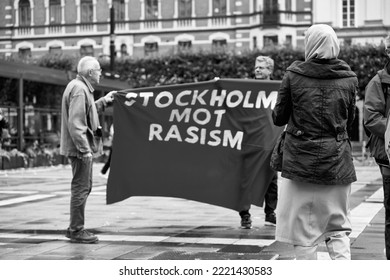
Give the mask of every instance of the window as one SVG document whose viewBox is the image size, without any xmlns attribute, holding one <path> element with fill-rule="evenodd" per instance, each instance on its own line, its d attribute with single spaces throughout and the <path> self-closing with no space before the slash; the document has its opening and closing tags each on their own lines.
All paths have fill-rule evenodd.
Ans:
<svg viewBox="0 0 390 280">
<path fill-rule="evenodd" d="M 49 54 L 54 55 L 60 55 L 62 54 L 62 50 L 61 46 L 50 46 L 49 49 Z"/>
<path fill-rule="evenodd" d="M 115 16 L 115 20 L 118 21 L 124 21 L 125 19 L 125 4 L 124 0 L 115 0 L 113 1 L 113 5 Z"/>
<path fill-rule="evenodd" d="M 83 56 L 94 56 L 94 50 L 92 45 L 82 45 L 80 48 L 80 55 Z"/>
<path fill-rule="evenodd" d="M 145 18 L 148 19 L 157 19 L 158 17 L 158 0 L 146 0 L 145 14 Z"/>
<path fill-rule="evenodd" d="M 276 0 L 264 0 L 264 24 L 273 25 L 278 24 L 278 1 Z"/>
<path fill-rule="evenodd" d="M 272 35 L 270 36 L 265 36 L 263 37 L 264 41 L 264 47 L 272 47 L 278 45 L 278 36 L 276 35 Z"/>
<path fill-rule="evenodd" d="M 353 0 L 342 0 L 343 5 L 342 6 L 343 27 L 354 27 L 355 25 L 355 1 Z"/>
<path fill-rule="evenodd" d="M 286 11 L 292 11 L 292 1 L 290 0 L 286 0 L 285 4 L 286 6 Z"/>
<path fill-rule="evenodd" d="M 126 44 L 122 44 L 120 49 L 121 57 L 127 56 L 128 54 L 127 50 L 127 46 Z"/>
<path fill-rule="evenodd" d="M 18 53 L 20 59 L 26 59 L 31 57 L 31 48 L 27 47 L 21 47 L 23 48 L 19 48 Z"/>
<path fill-rule="evenodd" d="M 179 0 L 179 18 L 187 18 L 192 16 L 192 0 Z"/>
<path fill-rule="evenodd" d="M 292 45 L 292 35 L 286 35 L 285 46 L 287 47 L 291 47 Z"/>
<path fill-rule="evenodd" d="M 350 38 L 345 38 L 343 42 L 345 46 L 351 46 L 352 44 L 352 39 Z"/>
<path fill-rule="evenodd" d="M 278 1 L 276 0 L 264 0 L 264 12 L 267 14 L 273 14 L 278 12 Z"/>
<path fill-rule="evenodd" d="M 178 42 L 178 48 L 179 52 L 186 52 L 190 50 L 191 50 L 192 45 L 192 41 L 188 40 L 182 40 Z"/>
<path fill-rule="evenodd" d="M 224 52 L 226 50 L 227 46 L 227 40 L 225 39 L 214 39 L 212 42 L 212 51 L 215 52 Z"/>
<path fill-rule="evenodd" d="M 226 15 L 226 0 L 213 0 L 213 15 L 215 16 L 219 16 Z"/>
<path fill-rule="evenodd" d="M 92 23 L 93 21 L 93 5 L 92 0 L 81 0 L 81 16 L 80 18 L 82 23 Z"/>
<path fill-rule="evenodd" d="M 50 20 L 49 22 L 52 24 L 60 24 L 61 22 L 61 0 L 50 0 L 49 6 L 50 6 L 49 12 Z"/>
<path fill-rule="evenodd" d="M 154 54 L 157 54 L 158 52 L 158 43 L 156 42 L 146 42 L 144 46 L 145 57 L 146 56 L 150 56 Z"/>
<path fill-rule="evenodd" d="M 31 24 L 31 11 L 30 4 L 29 0 L 21 0 L 19 3 L 19 25 L 22 26 L 30 26 Z"/>
<path fill-rule="evenodd" d="M 291 20 L 292 20 L 293 14 L 291 13 L 292 9 L 292 1 L 290 0 L 286 0 L 285 5 L 285 9 L 287 13 L 286 14 L 286 19 Z"/>
<path fill-rule="evenodd" d="M 257 38 L 255 35 L 253 38 L 253 48 L 256 49 L 257 49 Z"/>
</svg>

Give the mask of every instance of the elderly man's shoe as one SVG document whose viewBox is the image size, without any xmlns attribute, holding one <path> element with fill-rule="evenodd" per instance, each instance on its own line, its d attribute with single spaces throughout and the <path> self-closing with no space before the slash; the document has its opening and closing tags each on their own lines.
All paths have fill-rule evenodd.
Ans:
<svg viewBox="0 0 390 280">
<path fill-rule="evenodd" d="M 70 238 L 72 243 L 85 243 L 87 244 L 96 243 L 99 241 L 97 236 L 96 236 L 92 233 L 91 233 L 84 229 L 81 230 L 77 232 L 74 232 L 70 234 Z"/>
</svg>

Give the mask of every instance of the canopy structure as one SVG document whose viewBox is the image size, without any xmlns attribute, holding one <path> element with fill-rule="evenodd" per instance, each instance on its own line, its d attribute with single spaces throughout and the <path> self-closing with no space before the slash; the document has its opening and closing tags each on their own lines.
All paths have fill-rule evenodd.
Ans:
<svg viewBox="0 0 390 280">
<path fill-rule="evenodd" d="M 67 71 L 54 69 L 16 62 L 0 60 L 0 77 L 10 78 L 18 80 L 18 122 L 17 126 L 18 134 L 18 149 L 22 148 L 24 143 L 23 126 L 23 117 L 24 99 L 23 82 L 26 80 L 40 83 L 57 85 L 65 87 L 69 81 L 76 77 L 76 73 L 71 71 Z M 95 86 L 95 89 L 102 92 L 102 96 L 106 91 L 117 90 L 122 90 L 130 87 L 128 83 L 110 79 L 102 79 L 99 84 Z"/>
</svg>

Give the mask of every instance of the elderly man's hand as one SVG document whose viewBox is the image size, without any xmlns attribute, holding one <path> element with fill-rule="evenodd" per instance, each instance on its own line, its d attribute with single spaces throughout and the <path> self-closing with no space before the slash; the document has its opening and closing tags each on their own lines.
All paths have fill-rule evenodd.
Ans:
<svg viewBox="0 0 390 280">
<path fill-rule="evenodd" d="M 118 92 L 116 91 L 111 91 L 104 96 L 104 97 L 107 103 L 112 102 L 114 98 L 113 94 Z"/>
</svg>

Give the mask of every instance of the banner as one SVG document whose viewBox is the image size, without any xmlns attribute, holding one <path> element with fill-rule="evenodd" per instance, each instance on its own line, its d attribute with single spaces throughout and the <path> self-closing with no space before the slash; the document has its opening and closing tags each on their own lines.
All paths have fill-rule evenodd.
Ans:
<svg viewBox="0 0 390 280">
<path fill-rule="evenodd" d="M 114 100 L 114 136 L 111 166 L 107 188 L 107 204 L 115 203 L 133 196 L 159 196 L 183 198 L 220 206 L 240 211 L 244 205 L 253 204 L 262 206 L 265 192 L 272 178 L 273 172 L 269 165 L 271 153 L 277 138 L 284 128 L 273 126 L 272 111 L 275 105 L 280 81 L 268 81 L 233 79 L 219 79 L 205 82 L 148 88 L 129 89 L 116 94 Z"/>
</svg>

